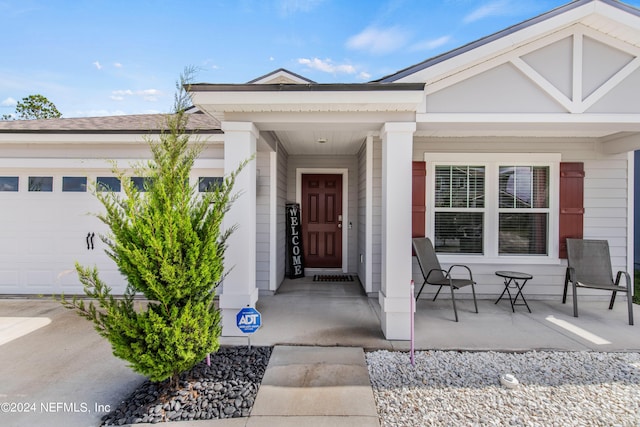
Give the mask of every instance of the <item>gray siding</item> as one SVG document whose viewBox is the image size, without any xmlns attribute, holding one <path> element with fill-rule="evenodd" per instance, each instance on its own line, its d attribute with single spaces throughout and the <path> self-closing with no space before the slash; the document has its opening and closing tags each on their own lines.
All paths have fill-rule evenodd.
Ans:
<svg viewBox="0 0 640 427">
<path fill-rule="evenodd" d="M 429 95 L 427 101 L 427 113 L 500 113 L 504 112 L 515 113 L 563 113 L 567 111 L 553 100 L 534 83 L 525 76 L 512 64 L 504 64 Z"/>
<path fill-rule="evenodd" d="M 366 208 L 367 200 L 366 187 L 367 165 L 367 146 L 365 142 L 358 153 L 358 166 L 359 170 L 358 177 L 358 215 L 357 219 L 358 227 L 358 247 L 357 272 L 361 282 L 364 286 L 366 282 L 366 264 L 365 260 L 371 255 L 367 253 L 366 240 Z"/>
<path fill-rule="evenodd" d="M 586 139 L 502 139 L 486 140 L 455 138 L 442 138 L 440 139 L 417 139 L 414 144 L 414 160 L 425 160 L 425 153 L 435 152 L 459 152 L 463 153 L 484 152 L 531 153 L 561 153 L 562 162 L 583 162 L 585 167 L 584 218 L 584 238 L 608 239 L 610 246 L 614 273 L 619 270 L 626 270 L 627 262 L 627 237 L 629 233 L 627 225 L 627 208 L 628 204 L 627 171 L 628 162 L 626 154 L 612 155 L 599 154 L 593 150 L 594 141 Z M 529 272 L 535 277 L 527 284 L 526 295 L 533 297 L 558 297 L 562 294 L 566 264 L 566 260 L 554 260 L 537 263 L 530 256 L 520 264 L 500 264 L 486 260 L 469 264 L 478 283 L 476 290 L 482 296 L 498 295 L 503 289 L 502 280 L 495 275 L 496 270 L 505 269 Z M 414 257 L 413 277 L 417 284 L 424 281 Z M 433 295 L 438 288 L 425 289 Z M 558 236 L 550 236 L 552 240 Z"/>
<path fill-rule="evenodd" d="M 276 286 L 280 287 L 285 275 L 286 239 L 286 221 L 285 206 L 287 202 L 287 171 L 288 155 L 285 149 L 279 145 L 277 153 L 277 215 L 277 248 L 276 269 Z"/>
<path fill-rule="evenodd" d="M 373 228 L 372 245 L 373 249 L 372 258 L 372 292 L 379 292 L 381 289 L 381 273 L 382 251 L 382 142 L 378 139 L 374 139 L 373 148 L 374 146 L 373 157 Z"/>
<path fill-rule="evenodd" d="M 256 167 L 259 172 L 257 179 L 256 206 L 256 285 L 259 290 L 269 290 L 270 259 L 269 253 L 270 249 L 270 178 L 272 171 L 270 171 L 270 165 L 269 152 L 265 151 L 258 151 L 256 158 Z"/>
</svg>

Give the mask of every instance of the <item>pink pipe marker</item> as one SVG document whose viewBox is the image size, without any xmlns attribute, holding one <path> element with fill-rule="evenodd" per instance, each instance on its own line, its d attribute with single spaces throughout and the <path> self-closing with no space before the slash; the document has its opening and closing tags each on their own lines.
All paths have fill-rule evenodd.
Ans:
<svg viewBox="0 0 640 427">
<path fill-rule="evenodd" d="M 211 366 L 210 357 L 210 353 L 208 353 L 206 357 L 206 360 L 207 366 Z"/>
<path fill-rule="evenodd" d="M 410 357 L 411 365 L 414 366 L 414 349 L 415 345 L 414 334 L 414 313 L 415 309 L 414 288 L 414 282 L 415 281 L 411 280 L 410 285 L 410 293 L 411 291 L 410 298 L 410 330 L 411 328 L 410 335 Z"/>
</svg>

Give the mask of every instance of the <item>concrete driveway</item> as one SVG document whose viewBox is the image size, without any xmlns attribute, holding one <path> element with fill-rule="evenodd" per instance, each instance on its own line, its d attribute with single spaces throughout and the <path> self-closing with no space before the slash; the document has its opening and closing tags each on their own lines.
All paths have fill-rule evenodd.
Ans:
<svg viewBox="0 0 640 427">
<path fill-rule="evenodd" d="M 50 299 L 0 299 L 0 343 L 3 336 L 14 339 L 0 344 L 0 426 L 94 426 L 100 424 L 100 418 L 145 380 L 136 374 L 121 360 L 113 356 L 108 342 L 97 334 L 91 323 Z"/>
</svg>

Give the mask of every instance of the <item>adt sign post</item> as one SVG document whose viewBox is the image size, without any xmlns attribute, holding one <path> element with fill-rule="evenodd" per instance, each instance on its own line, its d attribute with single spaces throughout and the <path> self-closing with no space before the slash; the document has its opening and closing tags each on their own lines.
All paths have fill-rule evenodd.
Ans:
<svg viewBox="0 0 640 427">
<path fill-rule="evenodd" d="M 261 314 L 255 308 L 249 307 L 245 307 L 240 310 L 237 314 L 236 319 L 237 326 L 240 331 L 246 334 L 252 334 L 261 327 Z M 248 344 L 250 349 L 250 335 L 248 335 Z"/>
</svg>

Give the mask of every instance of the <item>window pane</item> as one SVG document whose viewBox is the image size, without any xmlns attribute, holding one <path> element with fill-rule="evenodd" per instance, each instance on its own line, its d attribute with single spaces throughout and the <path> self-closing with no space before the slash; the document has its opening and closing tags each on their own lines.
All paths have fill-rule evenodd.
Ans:
<svg viewBox="0 0 640 427">
<path fill-rule="evenodd" d="M 512 254 L 547 255 L 547 239 L 548 217 L 548 213 L 499 213 L 499 254 Z"/>
<path fill-rule="evenodd" d="M 199 192 L 210 192 L 214 191 L 215 187 L 221 185 L 223 178 L 221 177 L 199 177 L 198 184 Z"/>
<path fill-rule="evenodd" d="M 63 177 L 63 185 L 62 192 L 87 192 L 87 177 Z"/>
<path fill-rule="evenodd" d="M 131 179 L 134 187 L 140 192 L 145 192 L 151 183 L 151 178 L 147 177 L 132 177 Z"/>
<path fill-rule="evenodd" d="M 0 176 L 0 191 L 5 192 L 17 192 L 18 190 L 19 179 L 18 177 L 14 177 Z"/>
<path fill-rule="evenodd" d="M 549 208 L 548 186 L 549 167 L 515 166 L 501 166 L 499 170 L 499 185 L 500 191 L 499 198 L 500 208 Z"/>
<path fill-rule="evenodd" d="M 29 177 L 29 186 L 27 190 L 37 192 L 53 192 L 53 177 Z"/>
<path fill-rule="evenodd" d="M 443 208 L 459 207 L 466 208 L 484 208 L 484 184 L 485 168 L 474 166 L 436 166 L 436 177 L 435 206 Z"/>
<path fill-rule="evenodd" d="M 460 253 L 479 254 L 483 254 L 483 220 L 484 214 L 481 212 L 435 212 L 435 248 L 437 252 Z"/>
<path fill-rule="evenodd" d="M 97 191 L 104 191 L 121 192 L 121 185 L 120 180 L 116 177 L 97 177 L 96 181 L 96 185 Z"/>
</svg>

